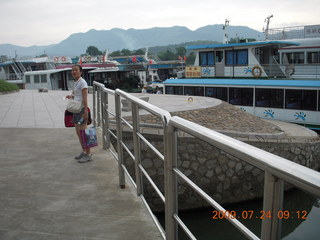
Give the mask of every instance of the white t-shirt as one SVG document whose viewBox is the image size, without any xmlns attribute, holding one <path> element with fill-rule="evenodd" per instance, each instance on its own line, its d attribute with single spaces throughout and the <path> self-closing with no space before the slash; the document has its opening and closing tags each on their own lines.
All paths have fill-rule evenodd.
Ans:
<svg viewBox="0 0 320 240">
<path fill-rule="evenodd" d="M 74 82 L 74 88 L 73 92 L 74 96 L 74 100 L 77 101 L 81 102 L 83 101 L 82 90 L 83 89 L 85 88 L 88 89 L 88 86 L 86 81 L 81 77 L 78 81 Z"/>
</svg>

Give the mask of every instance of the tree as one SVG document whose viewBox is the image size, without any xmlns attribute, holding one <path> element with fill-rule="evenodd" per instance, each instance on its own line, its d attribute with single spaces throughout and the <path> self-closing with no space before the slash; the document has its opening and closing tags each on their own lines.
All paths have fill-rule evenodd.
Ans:
<svg viewBox="0 0 320 240">
<path fill-rule="evenodd" d="M 134 55 L 144 55 L 145 53 L 146 52 L 142 49 L 139 49 L 134 51 L 131 53 Z"/>
<path fill-rule="evenodd" d="M 89 46 L 86 51 L 86 54 L 92 56 L 94 56 L 103 55 L 103 54 L 97 47 L 93 46 Z"/>
<path fill-rule="evenodd" d="M 128 49 L 122 49 L 121 52 L 122 57 L 123 56 L 127 56 L 131 55 L 131 51 Z"/>
<path fill-rule="evenodd" d="M 193 65 L 195 60 L 195 56 L 196 57 L 194 53 L 195 52 L 192 52 L 187 56 L 186 65 Z"/>
<path fill-rule="evenodd" d="M 164 52 L 160 52 L 158 55 L 159 58 L 164 61 L 174 60 L 177 59 L 177 55 L 170 50 L 168 49 Z"/>
<path fill-rule="evenodd" d="M 110 57 L 114 57 L 121 56 L 121 54 L 120 50 L 116 50 L 118 51 L 113 51 L 110 55 Z"/>
<path fill-rule="evenodd" d="M 178 57 L 179 57 L 179 56 L 183 58 L 185 55 L 186 57 L 186 48 L 182 46 L 176 48 L 176 53 Z"/>
</svg>

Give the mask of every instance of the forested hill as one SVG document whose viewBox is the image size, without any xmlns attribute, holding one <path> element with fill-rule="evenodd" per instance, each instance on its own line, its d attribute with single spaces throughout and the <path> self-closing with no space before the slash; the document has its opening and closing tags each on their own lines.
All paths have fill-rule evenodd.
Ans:
<svg viewBox="0 0 320 240">
<path fill-rule="evenodd" d="M 14 56 L 15 53 L 21 56 L 26 55 L 33 56 L 45 53 L 49 55 L 59 55 L 78 56 L 81 54 L 85 53 L 88 46 L 94 46 L 103 51 L 106 49 L 113 51 L 124 49 L 130 49 L 130 50 L 149 47 L 173 45 L 201 40 L 222 42 L 223 34 L 222 25 L 209 25 L 197 29 L 193 31 L 184 26 L 164 27 L 156 27 L 148 29 L 129 29 L 127 30 L 116 28 L 109 30 L 95 30 L 93 29 L 85 33 L 75 33 L 71 35 L 66 39 L 57 44 L 46 46 L 42 46 L 22 47 L 9 44 L 0 44 L 0 55 Z M 244 26 L 228 26 L 228 32 L 229 38 L 249 38 L 262 39 L 264 35 L 260 32 Z"/>
</svg>

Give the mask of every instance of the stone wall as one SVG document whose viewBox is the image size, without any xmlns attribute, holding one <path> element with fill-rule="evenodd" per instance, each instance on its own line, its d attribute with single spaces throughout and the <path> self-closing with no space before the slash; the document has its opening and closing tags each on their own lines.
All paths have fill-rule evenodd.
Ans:
<svg viewBox="0 0 320 240">
<path fill-rule="evenodd" d="M 190 137 L 180 137 L 178 147 L 178 168 L 199 186 L 208 194 L 221 204 L 225 204 L 239 202 L 262 197 L 263 196 L 264 174 L 261 170 L 229 154 L 198 139 Z M 258 141 L 245 141 L 249 144 L 316 170 L 320 169 L 320 141 L 308 142 L 270 142 L 262 140 Z M 163 162 L 144 144 L 142 144 L 142 164 L 148 173 L 159 188 L 164 194 L 164 170 Z M 179 179 L 179 209 L 190 209 L 208 206 L 192 189 L 184 184 Z M 154 211 L 163 211 L 164 205 L 145 178 L 144 180 L 144 195 Z M 163 136 L 155 134 L 144 134 L 144 135 L 163 155 Z M 134 178 L 134 167 L 133 162 L 126 153 L 124 154 L 125 164 Z M 123 138 L 130 149 L 133 149 L 132 133 L 123 133 Z M 286 184 L 286 188 L 291 187 Z"/>
</svg>

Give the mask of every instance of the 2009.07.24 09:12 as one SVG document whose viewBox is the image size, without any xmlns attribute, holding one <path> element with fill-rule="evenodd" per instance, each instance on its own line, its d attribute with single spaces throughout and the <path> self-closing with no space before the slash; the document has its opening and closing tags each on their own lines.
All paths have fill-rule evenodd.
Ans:
<svg viewBox="0 0 320 240">
<path fill-rule="evenodd" d="M 213 214 L 212 218 L 213 220 L 220 219 L 265 219 L 272 218 L 273 214 L 271 211 L 266 211 L 262 210 L 258 212 L 251 210 L 244 210 L 240 212 L 238 212 L 234 210 L 225 210 L 223 211 L 219 210 L 215 210 L 211 213 Z M 291 211 L 285 210 L 281 210 L 283 211 L 278 211 L 275 213 L 277 218 L 280 219 L 295 219 L 293 218 L 300 219 L 307 219 L 308 212 L 305 210 Z"/>
</svg>

